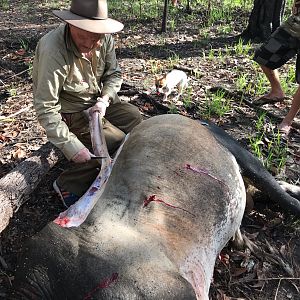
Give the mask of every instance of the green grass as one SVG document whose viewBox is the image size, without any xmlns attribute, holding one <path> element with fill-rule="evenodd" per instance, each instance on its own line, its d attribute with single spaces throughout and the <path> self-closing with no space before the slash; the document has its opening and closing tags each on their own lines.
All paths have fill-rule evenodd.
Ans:
<svg viewBox="0 0 300 300">
<path fill-rule="evenodd" d="M 41 4 L 44 6 L 51 9 L 67 9 L 69 5 L 69 3 L 65 1 L 59 0 L 46 0 Z"/>
<path fill-rule="evenodd" d="M 226 25 L 222 25 L 218 27 L 217 32 L 220 34 L 226 35 L 232 32 L 233 30 L 233 28 L 231 24 L 224 24 Z"/>
<path fill-rule="evenodd" d="M 235 54 L 239 56 L 250 56 L 250 54 L 249 54 L 252 48 L 252 46 L 250 42 L 247 42 L 245 45 L 242 39 L 240 38 L 238 42 L 234 45 L 234 49 L 233 49 Z"/>
<path fill-rule="evenodd" d="M 191 23 L 196 20 L 198 11 L 202 11 L 207 13 L 207 21 L 205 26 L 210 26 L 217 22 L 222 21 L 222 23 L 228 23 L 235 20 L 234 10 L 238 8 L 244 9 L 245 11 L 250 12 L 254 3 L 250 0 L 236 0 L 232 1 L 226 0 L 220 2 L 215 1 L 211 1 L 210 11 L 208 11 L 208 4 L 207 0 L 191 1 L 192 13 L 187 15 L 181 8 L 176 8 L 169 4 L 168 17 L 169 21 L 168 26 L 173 32 L 177 27 L 177 20 L 184 18 L 186 22 Z M 163 13 L 164 1 L 151 0 L 147 1 L 140 0 L 138 1 L 123 1 L 121 5 L 119 0 L 111 0 L 108 2 L 110 14 L 114 17 L 122 20 L 129 19 L 143 20 L 150 19 L 158 19 L 160 23 Z M 223 33 L 229 32 L 229 27 L 225 28 Z M 184 8 L 186 7 L 186 1 L 181 1 Z M 49 0 L 46 2 L 55 2 L 55 0 Z M 201 23 L 200 26 L 203 26 Z"/>
<path fill-rule="evenodd" d="M 193 101 L 193 88 L 190 86 L 189 85 L 186 89 L 186 90 L 182 98 L 183 105 L 185 109 L 186 109 L 190 108 L 193 102 L 192 99 Z"/>
<path fill-rule="evenodd" d="M 28 51 L 29 47 L 29 42 L 25 39 L 20 39 L 19 38 L 20 48 L 26 50 L 24 51 Z"/>
<path fill-rule="evenodd" d="M 148 64 L 150 67 L 150 72 L 153 74 L 157 74 L 161 72 L 162 68 L 160 61 L 156 60 L 150 60 L 149 59 Z"/>
<path fill-rule="evenodd" d="M 9 1 L 7 0 L 0 0 L 0 9 L 7 10 L 9 9 Z"/>
<path fill-rule="evenodd" d="M 298 87 L 298 84 L 296 83 L 295 74 L 295 65 L 293 64 L 294 65 L 290 65 L 285 73 L 281 73 L 281 81 L 280 79 L 281 85 L 283 90 L 286 95 L 294 95 Z"/>
<path fill-rule="evenodd" d="M 280 133 L 272 123 L 272 121 L 267 117 L 265 113 L 261 113 L 258 117 L 255 123 L 256 133 L 252 136 L 249 137 L 249 143 L 252 153 L 259 159 L 260 159 L 264 166 L 272 173 L 278 174 L 284 171 L 288 156 L 288 144 L 283 141 Z"/>
<path fill-rule="evenodd" d="M 233 17 L 231 10 L 231 9 L 228 8 L 223 6 L 223 9 L 217 8 L 212 8 L 209 13 L 208 23 L 208 27 L 209 26 L 213 25 L 216 21 L 220 21 L 221 19 L 224 23 L 228 23 L 232 21 Z"/>
<path fill-rule="evenodd" d="M 168 114 L 178 114 L 179 112 L 179 111 L 175 104 L 172 103 L 169 108 Z"/>
<path fill-rule="evenodd" d="M 171 19 L 168 21 L 169 29 L 171 32 L 174 32 L 176 28 L 176 20 L 175 19 Z"/>
<path fill-rule="evenodd" d="M 178 56 L 175 52 L 171 51 L 171 55 L 168 58 L 168 64 L 167 64 L 170 69 L 174 69 L 172 68 L 179 63 L 180 59 L 179 54 Z"/>
<path fill-rule="evenodd" d="M 205 103 L 203 107 L 200 108 L 200 115 L 205 119 L 210 119 L 210 118 L 215 116 L 220 117 L 222 117 L 228 113 L 232 110 L 231 103 L 231 99 L 229 99 L 225 98 L 224 94 L 226 93 L 219 91 L 216 93 L 214 93 L 206 95 Z"/>
</svg>

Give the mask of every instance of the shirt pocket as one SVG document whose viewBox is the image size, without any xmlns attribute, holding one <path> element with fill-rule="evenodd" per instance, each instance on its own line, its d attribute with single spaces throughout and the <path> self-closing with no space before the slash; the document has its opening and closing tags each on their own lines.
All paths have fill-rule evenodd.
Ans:
<svg viewBox="0 0 300 300">
<path fill-rule="evenodd" d="M 83 93 L 87 91 L 89 89 L 89 85 L 88 82 L 85 81 L 82 75 L 75 65 L 72 71 L 71 69 L 71 71 L 65 82 L 63 86 L 63 90 L 67 92 L 79 93 Z"/>
<path fill-rule="evenodd" d="M 68 92 L 81 93 L 88 91 L 89 87 L 89 85 L 88 83 L 83 81 L 84 82 L 78 82 L 72 81 L 70 82 L 66 81 L 63 87 L 64 91 Z"/>
</svg>

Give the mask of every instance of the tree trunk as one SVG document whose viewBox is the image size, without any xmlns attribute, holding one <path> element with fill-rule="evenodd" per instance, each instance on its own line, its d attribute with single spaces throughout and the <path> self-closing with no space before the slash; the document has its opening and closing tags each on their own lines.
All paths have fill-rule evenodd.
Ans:
<svg viewBox="0 0 300 300">
<path fill-rule="evenodd" d="M 249 40 L 253 40 L 258 42 L 261 41 L 265 41 L 276 29 L 281 23 L 284 11 L 285 4 L 286 0 L 254 0 L 254 6 L 251 13 L 247 27 L 241 35 L 243 39 Z"/>
<path fill-rule="evenodd" d="M 190 0 L 187 0 L 186 9 L 186 13 L 191 14 L 192 13 L 192 9 L 190 4 Z"/>
<path fill-rule="evenodd" d="M 6 175 L 0 179 L 0 234 L 9 223 L 10 219 L 20 206 L 25 203 L 26 199 L 24 196 L 29 195 L 35 189 L 42 178 L 63 156 L 61 152 L 57 149 L 54 149 L 53 145 L 48 142 L 44 145 L 30 157 L 19 164 L 19 165 Z"/>
<path fill-rule="evenodd" d="M 167 19 L 168 5 L 169 0 L 164 0 L 164 5 L 163 16 L 162 23 L 161 32 L 166 32 Z"/>
</svg>

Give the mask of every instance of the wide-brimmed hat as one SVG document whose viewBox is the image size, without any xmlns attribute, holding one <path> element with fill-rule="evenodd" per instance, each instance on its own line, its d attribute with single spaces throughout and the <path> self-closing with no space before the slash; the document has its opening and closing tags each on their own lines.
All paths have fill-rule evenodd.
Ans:
<svg viewBox="0 0 300 300">
<path fill-rule="evenodd" d="M 97 33 L 114 33 L 119 31 L 123 29 L 124 25 L 114 19 L 108 18 L 107 0 L 72 0 L 70 10 L 55 10 L 51 12 L 55 15 L 66 22 L 79 28 L 90 32 Z"/>
</svg>

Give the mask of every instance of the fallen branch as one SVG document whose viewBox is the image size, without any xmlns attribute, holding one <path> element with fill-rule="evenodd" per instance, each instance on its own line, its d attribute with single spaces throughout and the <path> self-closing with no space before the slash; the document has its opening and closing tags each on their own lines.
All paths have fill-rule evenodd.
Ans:
<svg viewBox="0 0 300 300">
<path fill-rule="evenodd" d="M 10 115 L 6 116 L 0 116 L 0 121 L 4 121 L 8 119 L 10 119 L 15 116 L 29 110 L 33 105 L 34 104 L 31 104 L 27 106 L 28 107 L 23 108 L 16 112 Z"/>
<path fill-rule="evenodd" d="M 19 165 L 6 175 L 0 179 L 0 233 L 4 230 L 9 223 L 9 220 L 18 209 L 22 205 L 26 202 L 26 196 L 30 195 L 37 186 L 42 178 L 63 156 L 59 150 L 54 148 L 52 144 L 48 142 L 42 146 L 39 150 L 35 151 L 31 156 L 19 164 Z"/>
<path fill-rule="evenodd" d="M 162 111 L 163 113 L 167 113 L 169 110 L 170 109 L 166 106 L 162 104 L 157 101 L 152 97 L 149 95 L 145 93 L 140 93 L 140 96 L 145 99 L 145 100 L 149 102 L 158 110 Z"/>
<path fill-rule="evenodd" d="M 181 70 L 188 73 L 188 74 L 192 76 L 197 76 L 195 77 L 200 78 L 204 76 L 205 75 L 201 74 L 198 68 L 191 68 L 179 65 L 175 65 L 174 68 L 175 69 Z"/>
<path fill-rule="evenodd" d="M 158 110 L 159 110 L 164 113 L 167 113 L 169 110 L 170 109 L 166 106 L 157 101 L 155 98 L 148 94 L 144 92 L 139 91 L 138 89 L 133 86 L 129 85 L 130 84 L 123 83 L 122 86 L 121 91 L 117 93 L 120 95 L 132 96 L 137 95 L 149 102 Z"/>
</svg>

